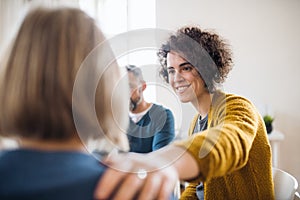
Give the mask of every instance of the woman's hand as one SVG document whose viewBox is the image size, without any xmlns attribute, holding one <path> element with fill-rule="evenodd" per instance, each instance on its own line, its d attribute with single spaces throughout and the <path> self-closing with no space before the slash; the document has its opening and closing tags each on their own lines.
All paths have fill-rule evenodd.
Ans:
<svg viewBox="0 0 300 200">
<path fill-rule="evenodd" d="M 178 173 L 175 168 L 169 160 L 163 157 L 153 156 L 150 154 L 144 154 L 129 153 L 125 154 L 120 154 L 109 157 L 105 162 L 108 167 L 98 184 L 94 195 L 96 199 L 110 199 L 108 198 L 127 200 L 136 198 L 142 200 L 158 199 L 165 200 L 170 198 L 175 187 L 176 183 L 178 183 Z"/>
</svg>

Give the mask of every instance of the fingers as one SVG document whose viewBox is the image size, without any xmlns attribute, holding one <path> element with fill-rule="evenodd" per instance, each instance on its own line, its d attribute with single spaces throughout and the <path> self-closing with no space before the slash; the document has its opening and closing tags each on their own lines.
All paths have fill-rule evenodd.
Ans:
<svg viewBox="0 0 300 200">
<path fill-rule="evenodd" d="M 115 200 L 129 200 L 138 198 L 138 200 L 149 200 L 160 199 L 164 200 L 169 199 L 171 195 L 174 190 L 174 184 L 172 180 L 170 180 L 164 181 L 159 173 L 149 173 L 146 179 L 139 179 L 135 173 L 131 173 L 130 175 L 127 175 L 125 180 L 120 186 L 113 198 Z"/>
<path fill-rule="evenodd" d="M 101 178 L 100 182 L 98 182 L 94 195 L 95 199 L 108 199 L 113 193 L 115 189 L 126 175 L 126 173 L 125 172 L 117 171 L 113 169 L 107 169 L 106 171 Z"/>
<path fill-rule="evenodd" d="M 117 192 L 113 197 L 114 200 L 129 200 L 134 199 L 134 197 L 138 194 L 140 190 L 143 186 L 145 181 L 137 177 L 136 173 L 130 173 L 128 174 L 127 174 L 126 178 L 117 191 Z"/>
<path fill-rule="evenodd" d="M 175 180 L 171 179 L 165 179 L 163 183 L 161 184 L 160 191 L 159 191 L 157 199 L 160 200 L 170 199 L 171 195 L 174 191 L 177 178 L 173 179 Z"/>
<path fill-rule="evenodd" d="M 154 187 L 156 195 L 159 190 L 160 185 L 158 180 L 157 184 L 153 184 L 153 179 L 151 178 L 148 182 L 151 184 L 144 184 L 148 181 L 139 178 L 136 173 L 124 172 L 119 172 L 113 169 L 107 169 L 105 173 L 102 177 L 96 188 L 95 195 L 94 193 L 95 199 L 109 199 L 113 197 L 114 200 L 130 200 L 138 196 L 140 192 L 144 198 L 138 198 L 143 200 L 146 199 L 156 199 L 154 198 L 150 198 L 149 193 Z M 145 186 L 143 185 L 147 186 L 146 189 L 141 189 Z M 141 191 L 145 191 L 142 194 Z"/>
<path fill-rule="evenodd" d="M 155 163 L 135 155 L 127 155 L 125 156 L 113 156 L 114 158 L 107 159 L 105 163 L 109 166 L 102 177 L 97 186 L 94 195 L 95 199 L 101 199 L 128 200 L 133 199 L 144 200 L 161 199 L 165 200 L 170 198 L 174 190 L 174 187 L 178 180 L 178 174 L 175 168 L 171 165 L 161 168 L 161 165 L 157 159 Z M 154 170 L 147 171 L 150 169 L 158 169 Z"/>
<path fill-rule="evenodd" d="M 155 174 L 150 174 L 147 176 L 149 176 L 145 183 L 143 188 L 142 189 L 139 196 L 138 200 L 150 200 L 157 199 L 157 195 L 159 192 L 161 185 L 161 181 L 160 177 Z"/>
<path fill-rule="evenodd" d="M 95 195 L 95 199 L 108 199 L 112 197 L 115 200 L 129 200 L 133 199 L 138 198 L 138 200 L 169 199 L 170 195 L 174 189 L 174 183 L 172 183 L 172 180 L 168 181 L 164 181 L 159 173 L 149 173 L 145 179 L 139 179 L 136 173 L 129 173 L 117 171 L 113 169 L 107 169 L 105 173 L 102 177 L 96 188 Z"/>
</svg>

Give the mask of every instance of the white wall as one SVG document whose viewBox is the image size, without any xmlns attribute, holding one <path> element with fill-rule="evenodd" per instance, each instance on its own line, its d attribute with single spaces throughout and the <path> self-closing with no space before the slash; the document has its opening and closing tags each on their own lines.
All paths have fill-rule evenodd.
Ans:
<svg viewBox="0 0 300 200">
<path fill-rule="evenodd" d="M 209 0 L 157 0 L 156 4 L 157 28 L 173 30 L 185 25 L 192 24 L 197 24 L 206 29 L 213 29 L 229 41 L 233 48 L 235 65 L 224 87 L 226 91 L 239 94 L 247 97 L 252 100 L 264 115 L 266 110 L 275 116 L 274 127 L 285 134 L 285 139 L 280 145 L 279 167 L 295 175 L 300 182 L 300 137 L 300 89 L 298 88 L 300 84 L 300 66 L 299 62 L 300 46 L 300 0 L 272 0 L 251 1 L 229 0 L 225 1 Z M 188 118 L 195 113 L 191 108 L 182 118 Z"/>
<path fill-rule="evenodd" d="M 24 4 L 22 1 L 18 0 L 10 0 L 12 1 L 5 0 L 1 0 L 0 3 L 0 56 L 4 50 L 5 49 L 6 49 L 10 42 L 10 41 L 15 35 L 18 27 L 21 22 L 21 19 L 24 14 L 23 8 Z M 11 8 L 13 7 L 16 9 L 8 9 Z"/>
</svg>

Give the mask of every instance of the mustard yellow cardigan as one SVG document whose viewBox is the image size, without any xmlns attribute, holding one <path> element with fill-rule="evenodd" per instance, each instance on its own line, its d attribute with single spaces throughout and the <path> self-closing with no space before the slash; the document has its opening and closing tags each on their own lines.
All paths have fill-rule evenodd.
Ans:
<svg viewBox="0 0 300 200">
<path fill-rule="evenodd" d="M 252 103 L 248 100 L 242 97 L 217 91 L 214 95 L 211 108 L 208 115 L 208 130 L 198 133 L 192 135 L 194 129 L 197 121 L 198 115 L 194 117 L 189 130 L 190 137 L 181 141 L 175 142 L 175 144 L 185 148 L 198 162 L 200 173 L 197 178 L 191 180 L 189 185 L 182 194 L 181 199 L 186 199 L 188 200 L 197 199 L 196 192 L 196 186 L 202 181 L 204 184 L 204 198 L 207 200 L 270 200 L 274 199 L 274 189 L 272 178 L 271 150 L 262 118 Z"/>
</svg>

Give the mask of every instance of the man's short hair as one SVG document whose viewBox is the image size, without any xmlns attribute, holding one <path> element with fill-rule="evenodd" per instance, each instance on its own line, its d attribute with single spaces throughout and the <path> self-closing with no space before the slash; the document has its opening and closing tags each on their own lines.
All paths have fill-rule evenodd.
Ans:
<svg viewBox="0 0 300 200">
<path fill-rule="evenodd" d="M 131 72 L 135 77 L 139 79 L 139 81 L 144 81 L 143 75 L 142 74 L 142 70 L 138 67 L 134 65 L 127 65 L 125 66 L 127 71 L 127 72 Z"/>
</svg>

